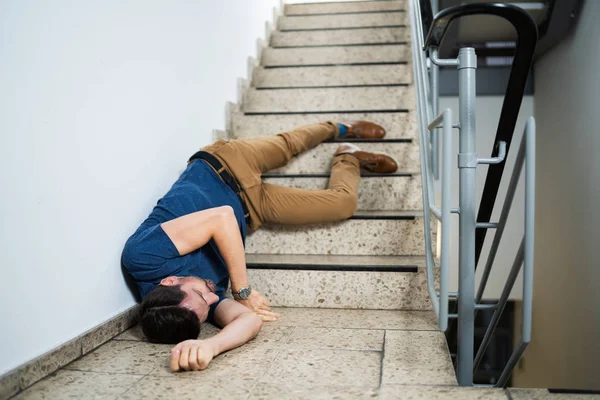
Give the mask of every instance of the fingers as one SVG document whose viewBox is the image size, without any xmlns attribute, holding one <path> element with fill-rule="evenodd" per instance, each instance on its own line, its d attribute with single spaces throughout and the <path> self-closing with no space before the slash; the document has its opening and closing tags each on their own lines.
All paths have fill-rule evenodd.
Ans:
<svg viewBox="0 0 600 400">
<path fill-rule="evenodd" d="M 176 346 L 176 347 L 172 349 L 170 367 L 173 372 L 179 371 L 179 360 L 181 352 L 180 346 Z"/>
<path fill-rule="evenodd" d="M 277 320 L 280 316 L 280 314 L 262 309 L 255 310 L 255 312 L 259 317 L 260 317 L 262 321 L 267 322 L 273 322 Z"/>
<path fill-rule="evenodd" d="M 199 350 L 200 350 L 198 345 L 192 345 L 189 350 L 188 363 L 188 368 L 185 368 L 191 370 L 196 370 L 200 369 L 199 366 L 199 357 L 200 359 Z"/>
</svg>

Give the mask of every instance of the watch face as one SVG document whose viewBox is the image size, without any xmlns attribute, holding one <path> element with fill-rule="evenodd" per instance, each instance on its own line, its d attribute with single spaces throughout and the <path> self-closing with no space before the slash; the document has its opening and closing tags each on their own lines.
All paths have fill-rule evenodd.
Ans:
<svg viewBox="0 0 600 400">
<path fill-rule="evenodd" d="M 244 288 L 240 289 L 239 293 L 239 297 L 242 299 L 247 299 L 249 296 L 251 292 L 251 290 L 248 286 L 248 288 Z"/>
</svg>

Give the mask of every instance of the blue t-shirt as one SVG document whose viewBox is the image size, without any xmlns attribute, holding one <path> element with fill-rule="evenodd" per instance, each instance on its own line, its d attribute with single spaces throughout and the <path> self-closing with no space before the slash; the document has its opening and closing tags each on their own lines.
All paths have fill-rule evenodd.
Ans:
<svg viewBox="0 0 600 400">
<path fill-rule="evenodd" d="M 208 322 L 213 322 L 215 308 L 225 297 L 229 281 L 229 276 L 226 265 L 219 252 L 215 242 L 211 240 L 204 246 L 184 256 L 180 256 L 175 246 L 159 224 L 198 211 L 226 205 L 233 207 L 243 241 L 245 242 L 246 226 L 243 210 L 240 201 L 233 191 L 205 161 L 197 160 L 190 164 L 164 197 L 160 199 L 149 216 L 126 242 L 122 255 L 122 263 L 136 285 L 142 299 L 167 276 L 194 276 L 211 280 L 216 284 L 219 301 L 211 306 Z"/>
</svg>

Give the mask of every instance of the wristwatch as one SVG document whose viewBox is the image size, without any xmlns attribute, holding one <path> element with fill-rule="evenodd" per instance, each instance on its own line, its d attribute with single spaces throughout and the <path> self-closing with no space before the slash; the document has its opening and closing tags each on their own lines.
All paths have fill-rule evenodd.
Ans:
<svg viewBox="0 0 600 400">
<path fill-rule="evenodd" d="M 250 295 L 252 290 L 250 286 L 246 287 L 244 287 L 240 288 L 238 292 L 231 291 L 232 294 L 235 300 L 243 300 L 248 299 L 249 295 Z"/>
</svg>

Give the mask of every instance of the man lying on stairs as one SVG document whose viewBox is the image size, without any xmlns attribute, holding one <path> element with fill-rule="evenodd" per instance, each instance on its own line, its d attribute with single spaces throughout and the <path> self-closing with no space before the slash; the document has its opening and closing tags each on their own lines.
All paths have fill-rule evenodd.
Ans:
<svg viewBox="0 0 600 400">
<path fill-rule="evenodd" d="M 302 190 L 265 183 L 260 179 L 263 173 L 287 164 L 292 157 L 313 148 L 327 139 L 359 138 L 372 139 L 382 138 L 386 131 L 380 126 L 366 120 L 346 123 L 328 122 L 300 127 L 271 137 L 219 141 L 202 149 L 190 158 L 187 168 L 125 245 L 122 256 L 123 265 L 137 287 L 142 298 L 140 323 L 144 334 L 153 343 L 178 343 L 172 351 L 171 366 L 173 370 L 192 370 L 205 369 L 214 356 L 245 343 L 257 335 L 264 321 L 275 321 L 280 316 L 271 310 L 269 303 L 260 293 L 250 286 L 247 275 L 244 248 L 247 224 L 254 231 L 263 223 L 292 224 L 308 224 L 343 220 L 352 216 L 357 206 L 357 192 L 361 168 L 375 173 L 394 173 L 398 164 L 388 155 L 363 151 L 352 144 L 342 143 L 333 157 L 329 186 L 327 190 Z M 223 328 L 217 335 L 205 340 L 196 340 L 204 320 Z M 233 300 L 224 298 L 230 281 Z"/>
</svg>

